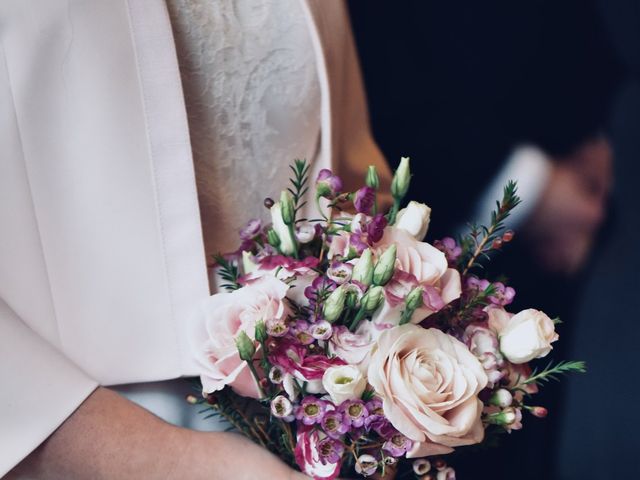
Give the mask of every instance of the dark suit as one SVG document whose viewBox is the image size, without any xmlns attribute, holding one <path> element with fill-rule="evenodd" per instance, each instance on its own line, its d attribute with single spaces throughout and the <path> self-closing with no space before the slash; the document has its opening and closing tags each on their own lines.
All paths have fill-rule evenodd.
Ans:
<svg viewBox="0 0 640 480">
<path fill-rule="evenodd" d="M 395 165 L 401 155 L 411 156 L 414 176 L 410 198 L 429 204 L 433 209 L 429 240 L 453 233 L 456 227 L 469 219 L 475 200 L 499 169 L 512 147 L 522 141 L 534 142 L 553 154 L 567 153 L 603 127 L 611 95 L 618 79 L 618 68 L 594 2 L 581 0 L 513 2 L 441 1 L 416 0 L 397 2 L 378 0 L 350 0 L 350 9 L 368 95 L 374 134 L 387 158 Z M 554 384 L 536 398 L 536 403 L 549 407 L 550 415 L 545 421 L 525 415 L 525 429 L 510 436 L 503 447 L 457 460 L 458 479 L 552 479 L 557 445 L 557 423 L 561 416 L 562 387 Z M 579 291 L 579 282 L 551 276 L 539 270 L 523 244 L 516 240 L 495 263 L 490 271 L 507 274 L 518 293 L 513 310 L 535 306 L 566 321 L 559 329 L 562 338 L 552 357 L 566 358 L 566 340 L 573 335 L 573 300 Z"/>
</svg>

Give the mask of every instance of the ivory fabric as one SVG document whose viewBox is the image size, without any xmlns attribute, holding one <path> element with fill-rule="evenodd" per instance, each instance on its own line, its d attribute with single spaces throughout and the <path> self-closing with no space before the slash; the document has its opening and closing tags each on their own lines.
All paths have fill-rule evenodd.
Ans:
<svg viewBox="0 0 640 480">
<path fill-rule="evenodd" d="M 184 100 L 171 25 L 164 0 L 2 0 L 0 8 L 0 300 L 0 477 L 48 436 L 97 386 L 166 380 L 196 374 L 185 335 L 193 309 L 209 292 L 194 169 Z M 386 186 L 390 179 L 383 160 L 370 135 L 358 64 L 342 1 L 306 0 L 305 12 L 312 24 L 311 41 L 315 49 L 321 96 L 320 158 L 334 166 L 350 185 L 361 179 L 368 164 L 377 164 Z M 32 408 L 41 397 L 46 394 L 47 408 Z"/>
</svg>

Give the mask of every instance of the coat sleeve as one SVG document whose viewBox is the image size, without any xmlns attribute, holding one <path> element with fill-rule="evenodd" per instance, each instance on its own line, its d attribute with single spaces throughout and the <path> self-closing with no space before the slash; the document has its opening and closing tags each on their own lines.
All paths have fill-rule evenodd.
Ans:
<svg viewBox="0 0 640 480">
<path fill-rule="evenodd" d="M 56 349 L 29 328 L 12 310 L 4 301 L 0 298 L 0 446 L 0 477 L 7 473 L 52 433 L 84 400 L 97 387 L 97 383 Z"/>
</svg>

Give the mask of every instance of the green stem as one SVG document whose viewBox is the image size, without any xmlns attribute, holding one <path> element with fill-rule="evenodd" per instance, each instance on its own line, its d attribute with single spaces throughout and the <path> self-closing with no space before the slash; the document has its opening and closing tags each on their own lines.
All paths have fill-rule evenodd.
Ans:
<svg viewBox="0 0 640 480">
<path fill-rule="evenodd" d="M 248 360 L 247 363 L 256 383 L 261 398 L 265 398 L 266 396 L 264 391 L 260 384 L 260 378 L 254 365 L 253 364 L 252 360 Z"/>
<path fill-rule="evenodd" d="M 360 322 L 365 318 L 366 314 L 364 307 L 360 307 L 349 328 L 350 332 L 355 332 Z"/>
</svg>

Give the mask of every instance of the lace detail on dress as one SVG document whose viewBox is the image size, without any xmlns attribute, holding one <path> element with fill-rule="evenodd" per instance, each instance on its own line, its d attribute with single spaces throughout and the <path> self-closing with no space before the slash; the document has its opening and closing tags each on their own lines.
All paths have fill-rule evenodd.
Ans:
<svg viewBox="0 0 640 480">
<path fill-rule="evenodd" d="M 320 89 L 309 27 L 299 0 L 168 0 L 185 95 L 198 189 L 206 252 L 210 254 L 235 248 L 238 243 L 237 232 L 248 218 L 268 218 L 268 212 L 262 205 L 265 197 L 277 194 L 286 185 L 289 175 L 288 164 L 295 158 L 313 159 L 317 154 L 320 129 Z"/>
</svg>

